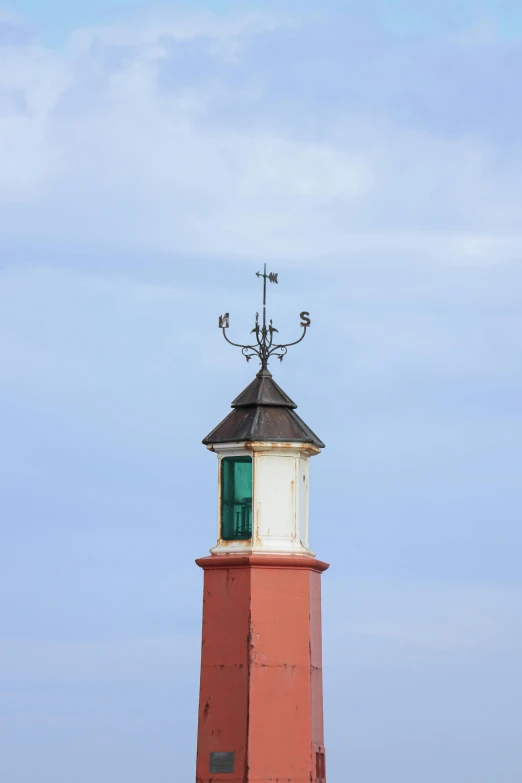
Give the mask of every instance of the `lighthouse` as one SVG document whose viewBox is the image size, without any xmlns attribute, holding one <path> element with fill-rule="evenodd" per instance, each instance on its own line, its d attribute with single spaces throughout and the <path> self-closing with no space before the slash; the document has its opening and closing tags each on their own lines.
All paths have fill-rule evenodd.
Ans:
<svg viewBox="0 0 522 783">
<path fill-rule="evenodd" d="M 277 343 L 277 330 L 266 317 L 267 282 L 278 284 L 277 273 L 267 274 L 266 268 L 257 274 L 263 284 L 262 320 L 256 315 L 252 345 L 235 344 L 228 338 L 229 314 L 220 317 L 219 325 L 227 342 L 240 348 L 247 361 L 258 359 L 261 365 L 252 382 L 233 400 L 230 413 L 202 442 L 217 458 L 218 477 L 216 542 L 211 541 L 210 555 L 196 560 L 204 575 L 201 667 L 197 746 L 196 783 L 284 783 L 326 783 L 326 770 L 323 723 L 321 603 L 321 575 L 329 566 L 317 558 L 311 547 L 309 516 L 310 460 L 325 446 L 296 412 L 296 404 L 275 381 L 268 367 L 270 358 L 283 359 L 289 346 L 302 341 L 310 324 L 309 313 L 301 313 L 302 335 L 292 343 Z"/>
</svg>

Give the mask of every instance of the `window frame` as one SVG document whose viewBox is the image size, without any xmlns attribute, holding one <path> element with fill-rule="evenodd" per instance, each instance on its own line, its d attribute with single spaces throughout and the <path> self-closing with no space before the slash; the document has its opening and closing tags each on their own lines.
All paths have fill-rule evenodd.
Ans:
<svg viewBox="0 0 522 783">
<path fill-rule="evenodd" d="M 253 500 L 254 478 L 254 461 L 252 456 L 244 453 L 240 454 L 226 454 L 220 458 L 219 473 L 220 498 L 219 517 L 219 536 L 222 541 L 231 542 L 245 542 L 252 540 L 253 530 Z M 224 513 L 226 503 L 225 498 L 225 494 L 224 474 L 225 470 L 224 461 L 227 460 L 229 464 L 234 463 L 250 464 L 251 468 L 251 486 L 250 503 L 245 505 L 249 509 L 250 519 L 249 528 L 246 534 L 238 535 L 230 535 L 230 530 L 235 528 L 232 510 L 232 519 L 225 520 Z M 232 490 L 235 495 L 235 476 L 232 480 Z M 233 507 L 243 504 L 235 503 L 228 503 L 229 507 Z"/>
</svg>

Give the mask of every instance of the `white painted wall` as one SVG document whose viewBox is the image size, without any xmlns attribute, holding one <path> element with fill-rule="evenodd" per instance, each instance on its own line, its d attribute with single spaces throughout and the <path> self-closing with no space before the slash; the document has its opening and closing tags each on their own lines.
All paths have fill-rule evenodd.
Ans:
<svg viewBox="0 0 522 783">
<path fill-rule="evenodd" d="M 298 526 L 299 536 L 302 546 L 308 549 L 309 531 L 308 533 L 309 517 L 309 455 L 301 453 L 298 465 L 298 483 L 299 487 L 298 496 Z"/>
<path fill-rule="evenodd" d="M 309 467 L 309 458 L 320 451 L 310 444 L 288 443 L 253 443 L 243 444 L 233 443 L 208 447 L 216 452 L 219 460 L 226 456 L 251 456 L 253 460 L 253 505 L 252 538 L 246 541 L 222 541 L 221 536 L 221 488 L 218 480 L 218 539 L 215 547 L 210 550 L 212 554 L 242 553 L 271 554 L 297 554 L 314 556 L 308 545 Z"/>
</svg>

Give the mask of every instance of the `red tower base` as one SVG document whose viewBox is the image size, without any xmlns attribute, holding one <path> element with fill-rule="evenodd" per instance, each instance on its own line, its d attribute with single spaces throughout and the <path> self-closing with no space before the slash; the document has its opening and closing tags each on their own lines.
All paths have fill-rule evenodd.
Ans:
<svg viewBox="0 0 522 783">
<path fill-rule="evenodd" d="M 204 570 L 203 625 L 196 783 L 257 783 L 269 781 L 284 783 L 326 783 L 322 691 L 321 609 L 321 574 L 329 564 L 304 556 L 257 556 L 225 555 L 206 557 L 196 561 Z"/>
</svg>

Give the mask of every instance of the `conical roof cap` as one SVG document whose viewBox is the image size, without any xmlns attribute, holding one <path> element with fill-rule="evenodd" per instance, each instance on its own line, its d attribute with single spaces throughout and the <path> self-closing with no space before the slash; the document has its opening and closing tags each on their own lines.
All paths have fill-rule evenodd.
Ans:
<svg viewBox="0 0 522 783">
<path fill-rule="evenodd" d="M 268 370 L 261 370 L 256 377 L 232 403 L 233 411 L 202 441 L 206 445 L 241 442 L 290 442 L 309 443 L 319 448 L 324 448 L 324 444 L 295 412 L 296 405 L 274 380 Z"/>
<path fill-rule="evenodd" d="M 255 378 L 231 404 L 233 408 L 256 406 L 267 406 L 296 408 L 298 407 L 273 379 L 270 373 L 265 370 L 258 373 Z"/>
</svg>

